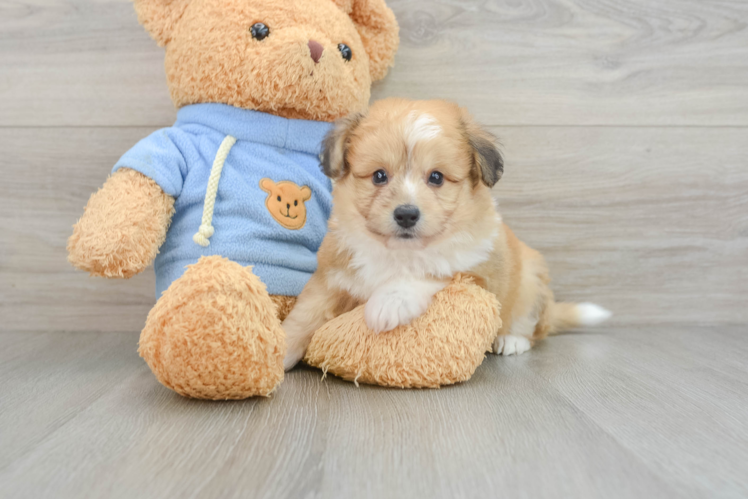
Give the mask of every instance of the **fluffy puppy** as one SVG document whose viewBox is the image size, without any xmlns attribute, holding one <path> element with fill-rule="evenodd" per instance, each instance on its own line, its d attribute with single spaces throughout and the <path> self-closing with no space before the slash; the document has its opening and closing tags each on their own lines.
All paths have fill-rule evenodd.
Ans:
<svg viewBox="0 0 748 500">
<path fill-rule="evenodd" d="M 339 122 L 325 140 L 322 164 L 325 173 L 334 180 L 334 206 L 328 232 L 318 253 L 318 268 L 298 298 L 297 304 L 283 324 L 290 347 L 284 364 L 288 370 L 302 358 L 314 331 L 331 319 L 364 302 L 366 323 L 373 332 L 383 332 L 408 323 L 425 312 L 434 294 L 446 286 L 456 272 L 470 273 L 500 300 L 502 325 L 492 350 L 503 355 L 520 354 L 530 349 L 534 342 L 563 329 L 595 324 L 608 318 L 611 313 L 593 304 L 556 303 L 549 287 L 548 269 L 542 255 L 519 241 L 501 219 L 490 191 L 503 174 L 503 161 L 491 135 L 480 129 L 465 110 L 450 102 L 388 99 L 376 102 L 366 114 L 353 115 Z"/>
</svg>

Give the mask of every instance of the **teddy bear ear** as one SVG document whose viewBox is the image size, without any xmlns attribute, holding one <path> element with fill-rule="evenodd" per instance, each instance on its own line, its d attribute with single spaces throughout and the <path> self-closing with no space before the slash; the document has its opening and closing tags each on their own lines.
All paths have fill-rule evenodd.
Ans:
<svg viewBox="0 0 748 500">
<path fill-rule="evenodd" d="M 307 186 L 303 186 L 300 191 L 302 196 L 303 201 L 307 201 L 311 198 L 312 194 L 312 193 L 311 189 Z"/>
<path fill-rule="evenodd" d="M 190 0 L 134 0 L 134 6 L 140 23 L 142 24 L 159 46 L 164 46 L 169 43 L 173 32 L 175 28 L 190 2 Z"/>
<path fill-rule="evenodd" d="M 271 179 L 267 178 L 263 178 L 260 182 L 260 186 L 262 190 L 272 195 L 272 191 L 275 186 L 275 184 Z"/>
<path fill-rule="evenodd" d="M 334 3 L 350 17 L 357 29 L 369 58 L 371 78 L 374 82 L 385 77 L 389 69 L 393 64 L 395 55 L 399 45 L 399 28 L 394 13 L 386 4 L 384 0 L 333 0 Z"/>
</svg>

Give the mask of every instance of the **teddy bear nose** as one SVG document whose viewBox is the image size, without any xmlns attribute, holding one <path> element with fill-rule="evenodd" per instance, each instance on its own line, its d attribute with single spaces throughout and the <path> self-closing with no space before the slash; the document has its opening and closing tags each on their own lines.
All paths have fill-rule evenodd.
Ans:
<svg viewBox="0 0 748 500">
<path fill-rule="evenodd" d="M 308 45 L 310 50 L 311 56 L 315 63 L 318 63 L 325 48 L 318 42 L 314 40 L 309 40 Z"/>
</svg>

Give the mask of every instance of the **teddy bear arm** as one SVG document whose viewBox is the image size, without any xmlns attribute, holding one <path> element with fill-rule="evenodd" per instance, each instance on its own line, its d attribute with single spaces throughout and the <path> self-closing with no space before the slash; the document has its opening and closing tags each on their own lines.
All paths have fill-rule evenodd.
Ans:
<svg viewBox="0 0 748 500">
<path fill-rule="evenodd" d="M 143 271 L 155 258 L 165 238 L 174 210 L 174 198 L 166 194 L 153 180 L 134 170 L 123 168 L 111 175 L 101 189 L 91 196 L 79 221 L 75 224 L 67 245 L 69 263 L 96 276 L 111 278 L 129 278 Z"/>
<path fill-rule="evenodd" d="M 471 277 L 458 274 L 447 287 L 436 293 L 427 311 L 408 325 L 402 325 L 389 332 L 375 334 L 366 325 L 364 305 L 336 317 L 316 330 L 306 351 L 304 360 L 309 364 L 351 381 L 394 387 L 438 387 L 468 380 L 484 359 L 501 327 L 500 306 L 496 296 L 475 283 Z"/>
</svg>

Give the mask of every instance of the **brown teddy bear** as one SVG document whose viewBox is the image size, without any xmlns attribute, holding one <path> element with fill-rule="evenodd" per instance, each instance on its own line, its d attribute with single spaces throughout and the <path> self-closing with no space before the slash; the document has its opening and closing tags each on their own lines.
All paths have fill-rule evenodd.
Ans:
<svg viewBox="0 0 748 500">
<path fill-rule="evenodd" d="M 398 25 L 383 0 L 134 0 L 139 19 L 158 44 L 165 47 L 167 82 L 178 113 L 174 126 L 154 132 L 131 149 L 117 163 L 105 185 L 91 197 L 68 242 L 69 262 L 95 276 L 126 279 L 142 271 L 153 261 L 157 277 L 157 303 L 148 315 L 138 350 L 161 383 L 183 395 L 209 399 L 236 399 L 270 394 L 283 379 L 283 359 L 287 348 L 281 322 L 316 267 L 316 253 L 323 239 L 331 206 L 331 185 L 318 168 L 321 142 L 335 119 L 367 108 L 372 81 L 385 77 L 398 45 Z M 487 347 L 474 345 L 470 365 L 455 377 L 452 369 L 443 379 L 431 377 L 425 384 L 372 376 L 364 379 L 391 385 L 432 385 L 470 377 Z M 359 331 L 360 321 L 353 312 L 336 319 L 351 322 L 347 331 Z M 460 282 L 452 292 L 454 297 L 469 297 L 471 285 Z M 337 364 L 322 356 L 318 364 L 335 371 Z"/>
</svg>

